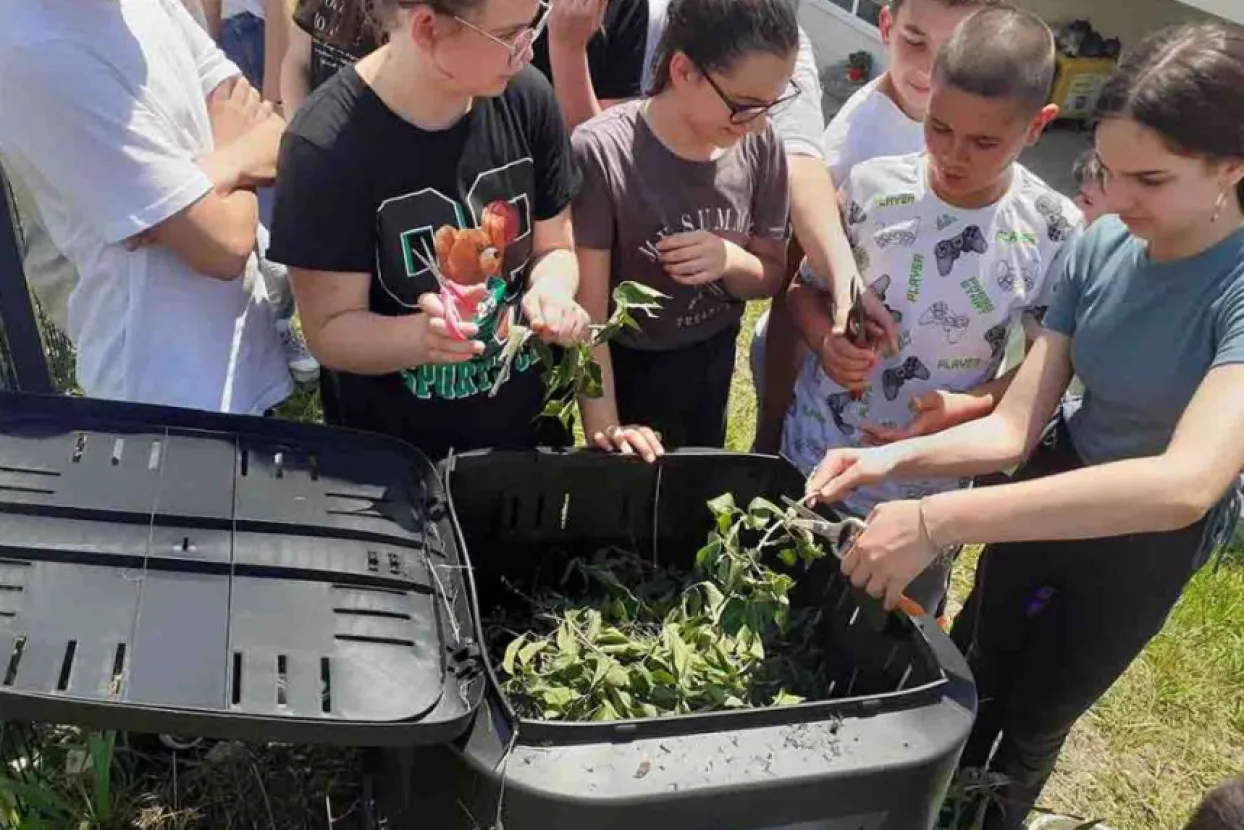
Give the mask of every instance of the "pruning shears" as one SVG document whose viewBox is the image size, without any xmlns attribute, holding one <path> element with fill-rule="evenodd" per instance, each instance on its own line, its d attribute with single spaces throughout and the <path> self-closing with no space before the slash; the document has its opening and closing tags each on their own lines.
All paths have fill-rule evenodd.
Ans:
<svg viewBox="0 0 1244 830">
<path fill-rule="evenodd" d="M 855 539 L 866 527 L 865 522 L 853 517 L 846 517 L 837 521 L 828 519 L 788 496 L 783 496 L 783 501 L 787 507 L 795 513 L 799 525 L 826 542 L 826 546 L 835 557 L 841 561 L 849 550 Z M 900 595 L 897 604 L 898 608 L 911 617 L 925 616 L 926 611 L 920 604 L 905 595 Z"/>
<path fill-rule="evenodd" d="M 868 335 L 865 327 L 866 317 L 862 300 L 862 294 L 859 277 L 853 275 L 850 281 L 850 296 L 851 304 L 848 311 L 846 331 L 847 338 L 856 346 L 865 347 L 868 343 Z M 862 390 L 850 390 L 851 400 L 859 400 L 862 395 Z"/>
</svg>

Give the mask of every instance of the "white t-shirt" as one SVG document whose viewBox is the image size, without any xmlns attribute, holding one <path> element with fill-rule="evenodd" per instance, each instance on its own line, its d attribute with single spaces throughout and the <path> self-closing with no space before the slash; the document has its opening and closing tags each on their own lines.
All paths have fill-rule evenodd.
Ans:
<svg viewBox="0 0 1244 830">
<path fill-rule="evenodd" d="M 884 75 L 875 79 L 853 94 L 837 113 L 825 130 L 822 139 L 823 154 L 836 186 L 846 181 L 855 165 L 866 160 L 884 156 L 896 156 L 922 152 L 926 146 L 922 122 L 910 119 L 880 88 Z"/>
<path fill-rule="evenodd" d="M 188 207 L 211 190 L 211 182 L 194 160 L 214 148 L 205 98 L 220 83 L 238 72 L 177 0 L 39 0 L 0 0 L 0 149 L 30 189 L 53 242 L 75 266 L 80 278 L 69 299 L 67 332 L 78 348 L 78 382 L 89 396 L 233 412 L 258 413 L 287 397 L 291 383 L 270 309 L 247 291 L 252 279 L 224 281 L 197 274 L 168 249 L 154 244 L 128 253 L 121 243 Z M 247 270 L 258 268 L 253 256 Z"/>
<path fill-rule="evenodd" d="M 864 422 L 893 427 L 904 426 L 912 421 L 911 399 L 930 390 L 965 392 L 995 378 L 1011 330 L 1025 317 L 1035 320 L 1044 312 L 1065 260 L 1084 222 L 1076 206 L 1017 163 L 1009 191 L 993 205 L 971 211 L 944 203 L 927 185 L 927 155 L 919 153 L 900 157 L 879 158 L 858 164 L 840 187 L 848 233 L 864 280 L 892 311 L 900 327 L 900 354 L 882 360 L 870 387 L 858 401 L 827 377 L 812 354 L 805 356 L 784 430 L 783 453 L 809 475 L 830 448 L 862 445 Z M 918 497 L 960 486 L 954 479 L 884 484 L 859 491 L 846 501 L 849 511 L 865 516 L 877 503 L 894 499 Z M 806 270 L 800 278 L 816 281 Z"/>
</svg>

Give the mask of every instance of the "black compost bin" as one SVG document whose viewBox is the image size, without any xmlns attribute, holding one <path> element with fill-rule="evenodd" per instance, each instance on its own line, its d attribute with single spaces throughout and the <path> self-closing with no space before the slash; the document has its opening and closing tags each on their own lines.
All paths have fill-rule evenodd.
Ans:
<svg viewBox="0 0 1244 830">
<path fill-rule="evenodd" d="M 240 739 L 357 745 L 436 743 L 458 738 L 472 719 L 485 688 L 475 666 L 470 610 L 444 492 L 437 471 L 416 450 L 384 438 L 283 422 L 80 399 L 0 394 L 0 696 L 0 718 L 88 724 L 104 728 Z"/>
<path fill-rule="evenodd" d="M 828 558 L 799 580 L 791 605 L 818 603 L 831 610 L 821 631 L 834 670 L 826 698 L 799 705 L 612 723 L 537 722 L 518 719 L 500 690 L 491 657 L 483 655 L 491 692 L 467 736 L 450 747 L 387 752 L 380 774 L 381 810 L 392 827 L 483 828 L 504 826 L 505 830 L 754 830 L 923 830 L 931 827 L 974 717 L 975 694 L 965 663 L 935 622 L 885 614 L 844 579 Z M 654 466 L 593 453 L 474 453 L 453 458 L 445 475 L 463 558 L 468 558 L 480 610 L 513 600 L 503 585 L 535 573 L 558 580 L 568 559 L 614 544 L 664 563 L 687 566 L 712 527 L 706 501 L 728 491 L 743 506 L 757 495 L 775 499 L 802 492 L 802 477 L 782 459 L 715 452 L 676 453 Z"/>
<path fill-rule="evenodd" d="M 974 690 L 962 659 L 934 623 L 885 614 L 848 587 L 828 561 L 801 579 L 794 601 L 830 608 L 823 632 L 835 675 L 827 697 L 795 706 L 604 724 L 527 723 L 514 716 L 482 648 L 478 609 L 507 600 L 498 586 L 506 574 L 558 574 L 565 559 L 613 543 L 676 565 L 700 547 L 708 530 L 707 499 L 731 491 L 739 502 L 800 492 L 797 471 L 780 459 L 719 453 L 679 453 L 655 465 L 592 453 L 474 453 L 436 469 L 415 449 L 387 438 L 285 422 L 108 402 L 0 394 L 0 717 L 210 737 L 385 747 L 373 756 L 380 825 L 391 828 L 546 830 L 684 830 L 923 830 L 931 825 L 975 712 Z"/>
</svg>

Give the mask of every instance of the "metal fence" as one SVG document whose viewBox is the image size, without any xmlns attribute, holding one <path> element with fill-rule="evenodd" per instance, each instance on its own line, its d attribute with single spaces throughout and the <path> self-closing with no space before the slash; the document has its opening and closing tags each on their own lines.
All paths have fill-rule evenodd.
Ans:
<svg viewBox="0 0 1244 830">
<path fill-rule="evenodd" d="M 12 193 L 0 169 L 0 389 L 45 393 L 54 392 L 35 307 L 23 270 L 19 227 Z"/>
</svg>

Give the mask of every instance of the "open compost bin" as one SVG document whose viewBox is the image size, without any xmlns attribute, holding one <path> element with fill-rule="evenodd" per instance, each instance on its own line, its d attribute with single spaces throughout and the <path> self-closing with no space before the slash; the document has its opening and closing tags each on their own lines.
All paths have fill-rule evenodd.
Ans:
<svg viewBox="0 0 1244 830">
<path fill-rule="evenodd" d="M 962 658 L 932 621 L 886 614 L 847 584 L 829 557 L 798 576 L 790 604 L 822 609 L 817 636 L 827 659 L 825 692 L 798 704 L 608 722 L 548 722 L 521 718 L 502 690 L 499 661 L 484 646 L 483 618 L 514 600 L 507 583 L 557 580 L 571 558 L 616 545 L 657 563 L 686 568 L 714 522 L 705 503 L 727 491 L 740 504 L 802 491 L 799 473 L 781 459 L 714 452 L 673 454 L 655 465 L 587 452 L 471 453 L 434 468 L 416 449 L 387 438 L 287 422 L 82 399 L 0 394 L 0 718 L 218 738 L 378 747 L 371 770 L 378 827 L 489 830 L 925 830 L 931 826 L 975 714 L 974 688 Z"/>
<path fill-rule="evenodd" d="M 495 655 L 483 655 L 491 693 L 468 734 L 450 747 L 389 751 L 380 772 L 381 811 L 394 827 L 497 828 L 508 830 L 769 830 L 923 830 L 931 827 L 974 717 L 975 693 L 964 661 L 934 621 L 886 614 L 851 587 L 828 557 L 798 578 L 791 605 L 820 604 L 825 611 L 820 632 L 830 664 L 830 685 L 821 698 L 794 705 L 602 723 L 527 720 L 518 716 L 500 688 Z M 499 604 L 514 602 L 509 583 L 560 578 L 568 560 L 612 545 L 685 569 L 714 524 L 706 502 L 728 491 L 742 506 L 758 495 L 772 499 L 802 493 L 803 480 L 794 467 L 782 459 L 716 452 L 687 452 L 670 455 L 655 467 L 590 453 L 494 453 L 471 453 L 451 459 L 445 476 L 463 558 L 470 559 L 479 621 Z"/>
</svg>

